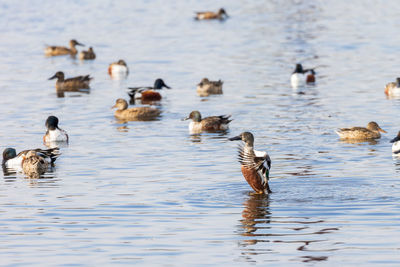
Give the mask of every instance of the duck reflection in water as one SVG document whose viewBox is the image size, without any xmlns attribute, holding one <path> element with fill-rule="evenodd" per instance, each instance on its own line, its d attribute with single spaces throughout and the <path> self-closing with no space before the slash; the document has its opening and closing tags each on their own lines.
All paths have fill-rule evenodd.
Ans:
<svg viewBox="0 0 400 267">
<path fill-rule="evenodd" d="M 271 213 L 269 209 L 270 200 L 269 199 L 269 195 L 261 194 L 250 194 L 248 199 L 244 203 L 244 208 L 242 212 L 242 219 L 240 220 L 242 231 L 240 231 L 240 235 L 247 237 L 255 237 L 251 239 L 243 240 L 241 246 L 252 245 L 256 244 L 258 242 L 268 242 L 259 238 L 266 235 L 258 233 L 255 233 L 260 229 L 266 229 L 271 228 L 266 224 L 270 224 L 271 220 Z"/>
</svg>

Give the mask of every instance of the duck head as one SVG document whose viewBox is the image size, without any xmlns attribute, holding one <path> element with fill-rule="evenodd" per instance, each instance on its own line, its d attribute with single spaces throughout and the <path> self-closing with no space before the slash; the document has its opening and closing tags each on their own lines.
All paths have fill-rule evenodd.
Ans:
<svg viewBox="0 0 400 267">
<path fill-rule="evenodd" d="M 166 85 L 162 79 L 158 78 L 157 80 L 156 78 L 154 85 L 154 89 L 162 89 L 162 87 L 166 87 L 164 88 L 170 89 L 170 87 Z"/>
<path fill-rule="evenodd" d="M 49 78 L 48 80 L 51 80 L 56 78 L 61 81 L 63 81 L 65 76 L 64 77 L 64 73 L 60 71 L 58 71 L 55 75 Z"/>
<path fill-rule="evenodd" d="M 127 66 L 126 62 L 124 60 L 120 59 L 117 63 L 119 65 Z"/>
<path fill-rule="evenodd" d="M 187 120 L 191 119 L 195 122 L 201 122 L 201 115 L 199 111 L 193 111 L 189 114 L 190 115 L 182 120 Z"/>
<path fill-rule="evenodd" d="M 293 73 L 304 73 L 304 71 L 302 65 L 303 64 L 298 63 L 297 62 L 295 69 Z"/>
<path fill-rule="evenodd" d="M 396 137 L 390 141 L 390 143 L 394 143 L 395 142 L 400 141 L 400 131 L 399 131 Z"/>
<path fill-rule="evenodd" d="M 6 148 L 3 152 L 3 163 L 8 160 L 16 157 L 17 156 L 16 151 L 14 148 Z"/>
<path fill-rule="evenodd" d="M 218 12 L 219 17 L 220 16 L 224 16 L 223 15 L 227 17 L 229 17 L 225 10 L 223 9 L 225 8 L 220 8 Z"/>
<path fill-rule="evenodd" d="M 54 130 L 58 128 L 58 123 L 59 121 L 57 117 L 55 116 L 49 116 L 46 121 L 45 124 L 47 129 L 50 130 Z"/>
<path fill-rule="evenodd" d="M 77 45 L 79 46 L 83 46 L 85 45 L 80 43 L 74 39 L 73 39 L 71 40 L 70 41 L 70 46 L 73 47 Z"/>
<path fill-rule="evenodd" d="M 387 132 L 380 128 L 380 127 L 376 122 L 372 121 L 373 122 L 369 122 L 366 128 L 369 130 L 373 131 L 378 132 L 386 133 Z"/>
<path fill-rule="evenodd" d="M 117 110 L 123 110 L 127 109 L 128 105 L 127 101 L 123 99 L 119 98 L 118 100 L 117 98 L 115 105 L 111 107 L 113 108 L 117 108 Z"/>
<path fill-rule="evenodd" d="M 248 132 L 242 132 L 240 135 L 227 139 L 231 141 L 241 140 L 248 146 L 253 147 L 254 141 L 254 137 L 252 133 Z"/>
</svg>

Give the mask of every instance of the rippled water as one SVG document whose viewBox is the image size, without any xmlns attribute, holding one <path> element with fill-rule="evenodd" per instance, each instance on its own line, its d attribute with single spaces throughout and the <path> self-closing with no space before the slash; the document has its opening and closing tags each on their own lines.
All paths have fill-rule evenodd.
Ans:
<svg viewBox="0 0 400 267">
<path fill-rule="evenodd" d="M 384 85 L 398 76 L 400 63 L 396 58 L 400 39 L 397 1 L 361 1 L 220 1 L 160 1 L 58 1 L 56 7 L 53 1 L 4 1 L 0 4 L 2 32 L 0 47 L 1 149 L 12 146 L 19 150 L 41 146 L 45 120 L 50 113 L 59 117 L 61 127 L 69 132 L 71 144 L 63 149 L 54 171 L 39 179 L 27 179 L 21 174 L 5 175 L 0 184 L 0 253 L 2 265 L 106 265 L 129 264 L 173 266 L 178 265 L 244 265 L 251 264 L 285 266 L 302 264 L 392 266 L 400 265 L 400 160 L 392 158 L 390 141 L 400 129 L 400 100 L 385 98 Z M 158 121 L 121 123 L 116 120 L 110 108 L 119 96 L 127 99 L 126 88 L 130 86 L 151 85 L 158 76 L 174 89 L 163 91 L 162 116 Z M 268 197 L 254 196 L 242 176 L 236 157 L 236 144 L 225 139 L 246 130 L 254 132 L 256 149 L 268 151 L 272 159 L 271 186 L 273 193 Z M 189 136 L 188 123 L 180 120 L 195 108 L 205 115 L 231 114 L 234 120 L 228 133 Z M 388 132 L 376 143 L 348 143 L 340 141 L 334 131 L 337 127 L 364 126 L 372 119 Z M 65 45 L 72 38 L 94 48 L 98 58 L 92 62 L 81 62 L 68 57 L 46 58 L 43 53 L 45 45 Z M 89 94 L 66 93 L 65 97 L 57 97 L 53 81 L 46 80 L 59 70 L 65 71 L 67 77 L 90 74 L 94 77 Z M 291 90 L 289 78 L 295 62 L 302 62 L 306 68 L 317 66 L 317 84 L 298 93 Z M 204 77 L 224 80 L 224 95 L 205 98 L 196 97 L 195 86 Z M 219 9 L 222 5 L 231 17 L 225 22 L 199 22 L 192 19 L 195 10 Z M 130 74 L 125 81 L 112 81 L 107 74 L 107 65 L 121 58 L 129 64 Z"/>
</svg>

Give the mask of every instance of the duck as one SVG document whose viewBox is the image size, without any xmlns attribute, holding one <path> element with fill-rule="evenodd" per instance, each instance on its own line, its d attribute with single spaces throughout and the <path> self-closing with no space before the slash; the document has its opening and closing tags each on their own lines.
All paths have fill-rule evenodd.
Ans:
<svg viewBox="0 0 400 267">
<path fill-rule="evenodd" d="M 47 171 L 47 170 L 49 166 L 49 162 L 47 161 L 35 151 L 31 149 L 26 155 L 25 159 L 23 159 L 22 164 L 22 168 L 24 173 L 30 178 L 38 178 Z"/>
<path fill-rule="evenodd" d="M 397 77 L 396 82 L 391 82 L 386 85 L 385 90 L 385 94 L 388 96 L 400 96 L 400 78 L 398 78 Z"/>
<path fill-rule="evenodd" d="M 229 17 L 225 10 L 223 8 L 219 8 L 218 12 L 205 11 L 207 12 L 196 12 L 195 20 L 209 20 L 214 19 L 223 20 Z"/>
<path fill-rule="evenodd" d="M 399 131 L 396 137 L 391 140 L 390 142 L 393 143 L 392 148 L 392 153 L 395 154 L 399 154 L 400 152 L 400 131 Z"/>
<path fill-rule="evenodd" d="M 271 166 L 271 161 L 270 157 L 267 152 L 263 151 L 258 151 L 254 150 L 254 135 L 250 132 L 243 132 L 239 135 L 228 139 L 231 141 L 240 140 L 244 141 L 244 146 L 240 145 L 238 151 L 238 158 L 241 165 L 241 169 L 243 176 L 248 183 L 257 194 L 268 194 L 272 192 L 269 186 L 269 177 Z"/>
<path fill-rule="evenodd" d="M 336 132 L 342 140 L 343 139 L 361 140 L 376 139 L 380 138 L 381 136 L 380 132 L 386 133 L 376 122 L 372 121 L 368 123 L 366 128 L 362 127 L 342 128 L 336 131 Z"/>
<path fill-rule="evenodd" d="M 200 96 L 208 96 L 211 94 L 223 94 L 222 87 L 223 83 L 221 80 L 217 81 L 209 81 L 209 79 L 207 78 L 203 78 L 199 84 L 197 86 L 197 94 Z"/>
<path fill-rule="evenodd" d="M 88 51 L 81 51 L 79 54 L 79 59 L 84 60 L 94 60 L 96 57 L 96 53 L 95 55 L 94 51 L 92 47 L 89 47 Z"/>
<path fill-rule="evenodd" d="M 157 101 L 161 100 L 162 97 L 160 93 L 159 93 L 154 90 L 160 90 L 164 87 L 168 89 L 171 89 L 171 87 L 167 86 L 163 80 L 159 78 L 155 80 L 154 85 L 153 87 L 129 87 L 130 92 L 128 92 L 129 97 L 130 96 L 132 105 L 135 101 L 135 97 L 136 93 L 140 93 L 141 94 L 140 98 L 142 102 L 145 101 Z"/>
<path fill-rule="evenodd" d="M 199 133 L 203 131 L 212 131 L 210 132 L 219 131 L 224 131 L 228 129 L 229 127 L 229 123 L 233 120 L 230 120 L 231 115 L 226 115 L 214 116 L 206 117 L 202 119 L 201 114 L 200 112 L 196 110 L 191 112 L 188 117 L 187 117 L 182 120 L 187 120 L 191 119 L 192 120 L 189 125 L 189 131 L 192 133 Z"/>
<path fill-rule="evenodd" d="M 315 73 L 314 69 L 303 69 L 303 68 L 302 64 L 298 63 L 295 68 L 295 69 L 291 75 L 290 81 L 293 88 L 297 88 L 303 86 L 307 83 L 308 84 L 315 83 Z M 310 74 L 306 75 L 307 72 L 311 72 Z"/>
<path fill-rule="evenodd" d="M 126 100 L 119 98 L 118 100 L 117 98 L 115 105 L 111 108 L 117 108 L 117 109 L 114 114 L 114 115 L 117 119 L 124 120 L 144 120 L 142 121 L 155 119 L 157 117 L 161 114 L 161 110 L 151 107 L 147 106 L 141 107 L 128 108 L 128 104 Z"/>
<path fill-rule="evenodd" d="M 58 127 L 59 119 L 55 116 L 49 116 L 46 120 L 45 125 L 47 129 L 46 133 L 43 137 L 43 142 L 46 144 L 53 142 L 64 142 L 68 143 L 69 139 L 69 137 L 66 131 Z"/>
<path fill-rule="evenodd" d="M 109 75 L 113 78 L 116 79 L 126 78 L 129 73 L 129 70 L 125 61 L 121 59 L 119 61 L 112 63 L 109 65 L 108 70 Z"/>
<path fill-rule="evenodd" d="M 32 172 L 37 168 L 42 169 L 41 165 L 45 164 L 53 166 L 56 160 L 60 154 L 59 151 L 59 147 L 47 149 L 34 149 L 24 150 L 17 154 L 15 148 L 6 148 L 3 152 L 3 160 L 2 165 L 7 169 L 14 169 L 19 171 L 28 170 L 32 170 L 28 172 Z M 37 161 L 32 159 L 32 160 L 25 161 L 27 158 L 37 156 L 43 159 L 46 163 L 42 163 L 40 159 L 37 163 Z"/>
<path fill-rule="evenodd" d="M 65 75 L 62 71 L 58 71 L 55 75 L 49 78 L 49 80 L 51 80 L 57 78 L 56 87 L 57 90 L 65 90 L 63 91 L 82 89 L 90 89 L 89 84 L 90 82 L 93 78 L 89 75 L 83 76 L 79 76 L 71 78 L 65 79 Z"/>
<path fill-rule="evenodd" d="M 53 56 L 68 55 L 74 56 L 76 55 L 78 51 L 77 52 L 76 46 L 85 46 L 74 39 L 69 41 L 70 48 L 65 47 L 61 46 L 49 46 L 45 48 L 45 55 L 48 56 Z"/>
</svg>

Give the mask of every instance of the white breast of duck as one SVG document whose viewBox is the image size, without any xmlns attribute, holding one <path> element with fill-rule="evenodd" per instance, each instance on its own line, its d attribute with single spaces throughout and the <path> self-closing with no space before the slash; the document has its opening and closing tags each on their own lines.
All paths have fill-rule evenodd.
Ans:
<svg viewBox="0 0 400 267">
<path fill-rule="evenodd" d="M 65 131 L 61 129 L 57 128 L 54 130 L 48 130 L 47 134 L 45 138 L 45 142 L 68 142 L 68 137 Z"/>
<path fill-rule="evenodd" d="M 22 162 L 24 158 L 23 155 L 22 155 L 15 157 L 6 161 L 5 163 L 5 167 L 8 168 L 10 168 L 18 171 L 22 171 Z"/>
<path fill-rule="evenodd" d="M 198 133 L 202 132 L 202 126 L 200 122 L 191 121 L 189 124 L 188 128 L 189 128 L 190 133 Z"/>
<path fill-rule="evenodd" d="M 302 73 L 293 73 L 291 76 L 291 84 L 293 88 L 295 88 L 300 87 L 305 85 L 306 81 L 306 75 Z"/>
<path fill-rule="evenodd" d="M 400 152 L 400 141 L 396 141 L 398 142 L 394 142 L 392 146 L 392 153 L 397 154 L 399 154 Z"/>
</svg>

